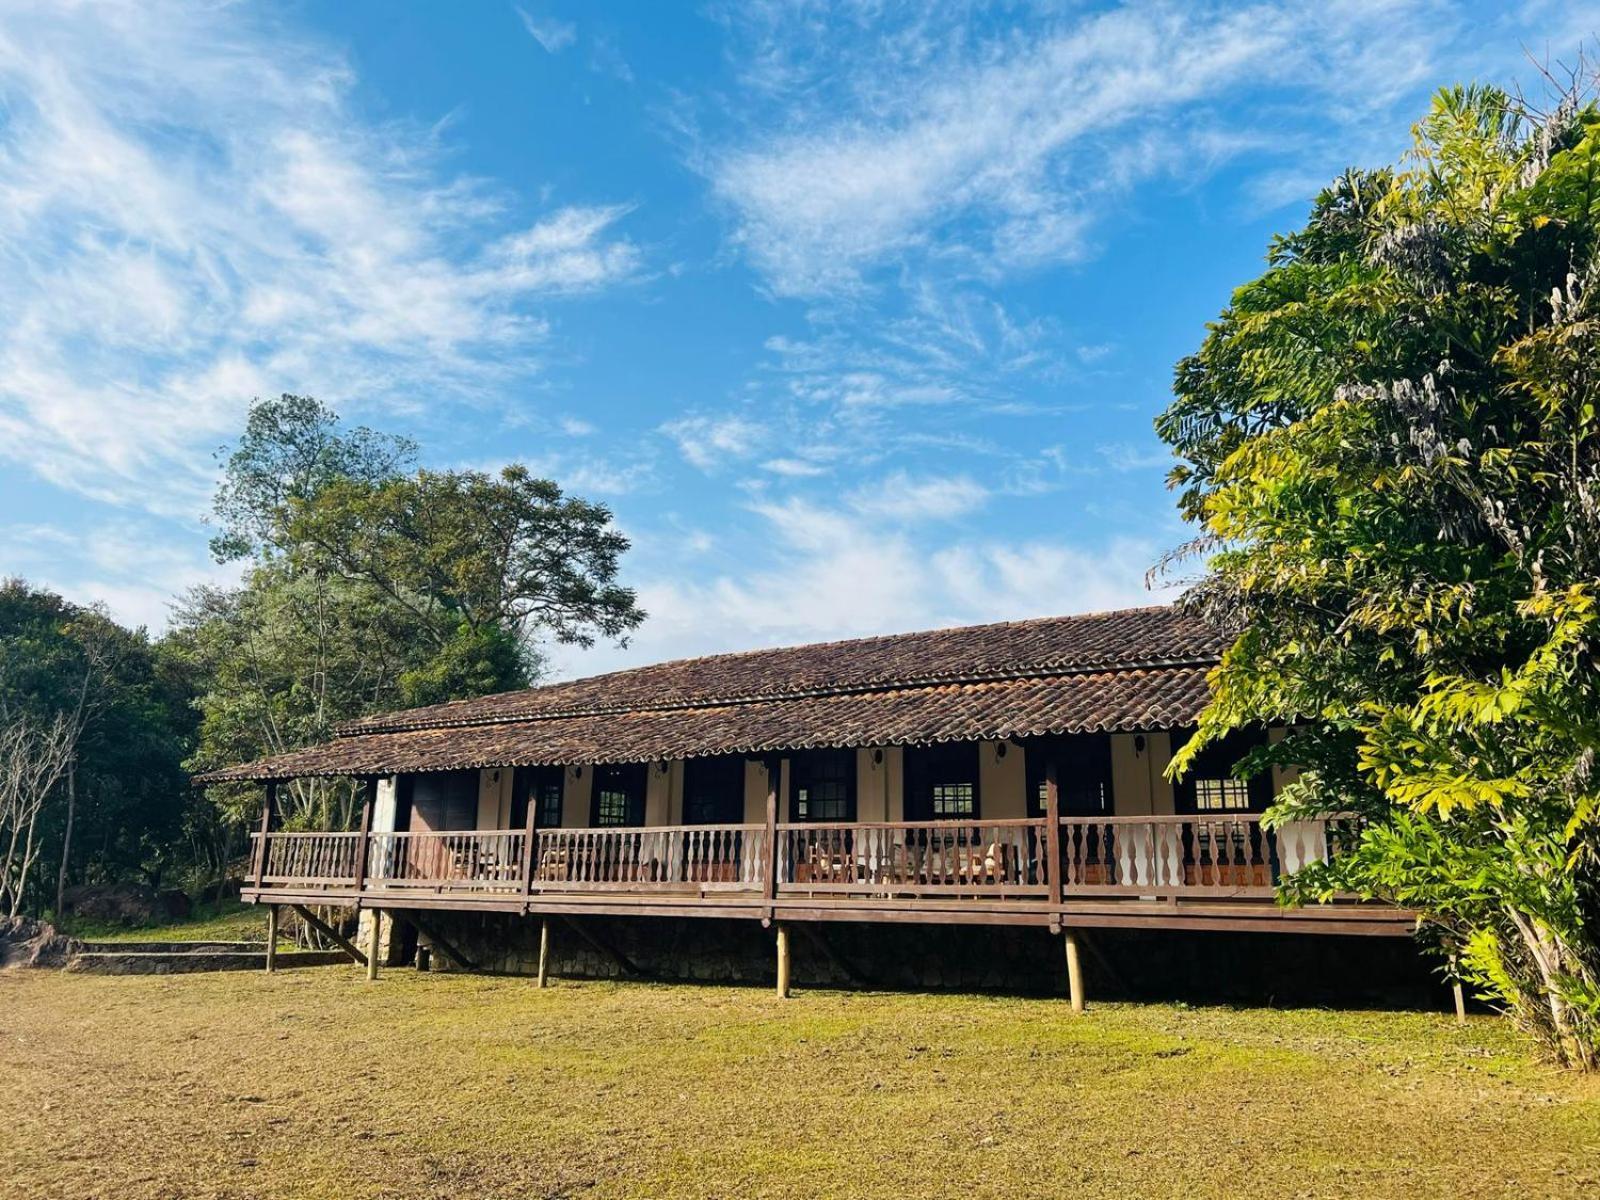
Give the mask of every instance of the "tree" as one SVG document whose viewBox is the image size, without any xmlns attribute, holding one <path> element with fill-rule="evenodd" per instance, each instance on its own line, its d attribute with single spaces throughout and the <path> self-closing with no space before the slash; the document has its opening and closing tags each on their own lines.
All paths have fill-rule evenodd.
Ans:
<svg viewBox="0 0 1600 1200">
<path fill-rule="evenodd" d="M 71 604 L 58 595 L 15 580 L 0 581 L 0 725 L 30 731 L 24 739 L 30 756 L 51 740 L 46 734 L 60 721 L 69 751 L 62 771 L 40 795 L 32 821 L 34 860 L 54 865 L 54 906 L 57 912 L 68 880 L 105 881 L 140 875 L 155 883 L 168 870 L 189 865 L 180 850 L 182 820 L 190 799 L 181 767 L 193 723 L 185 681 L 170 672 L 157 647 L 140 631 L 121 628 L 100 609 Z M 27 872 L 20 903 L 35 911 L 51 904 L 36 871 Z"/>
<path fill-rule="evenodd" d="M 527 686 L 540 670 L 540 638 L 590 645 L 597 637 L 622 638 L 643 619 L 632 592 L 615 582 L 628 542 L 613 526 L 607 508 L 565 495 L 557 485 L 511 465 L 495 477 L 471 471 L 409 471 L 417 450 L 411 442 L 363 428 L 345 431 L 333 410 L 309 398 L 287 396 L 254 404 L 238 446 L 228 451 L 213 513 L 222 532 L 212 545 L 218 558 L 247 557 L 251 563 L 241 588 L 195 590 L 181 602 L 169 648 L 203 683 L 200 747 L 190 766 L 198 770 L 325 741 L 340 722 L 374 712 Z M 348 825 L 357 802 L 347 781 L 297 780 L 280 793 L 288 823 Z M 249 789 L 213 788 L 224 828 L 238 829 L 256 802 Z"/>
<path fill-rule="evenodd" d="M 1406 161 L 1393 170 L 1346 173 L 1317 199 L 1306 228 L 1273 244 L 1266 274 L 1240 288 L 1195 355 L 1178 364 L 1174 401 L 1156 426 L 1181 461 L 1171 476 L 1183 511 L 1203 532 L 1184 552 L 1210 556 L 1205 574 L 1184 601 L 1238 634 L 1218 669 L 1198 733 L 1173 761 L 1178 772 L 1202 746 L 1241 726 L 1293 718 L 1296 731 L 1245 764 L 1255 771 L 1274 761 L 1302 769 L 1268 819 L 1355 811 L 1367 820 L 1355 852 L 1291 878 L 1285 899 L 1313 900 L 1347 889 L 1414 907 L 1466 977 L 1571 1065 L 1600 1063 L 1600 838 L 1595 756 L 1600 738 L 1600 262 L 1600 113 L 1572 87 L 1544 114 L 1489 87 L 1439 92 Z"/>
</svg>

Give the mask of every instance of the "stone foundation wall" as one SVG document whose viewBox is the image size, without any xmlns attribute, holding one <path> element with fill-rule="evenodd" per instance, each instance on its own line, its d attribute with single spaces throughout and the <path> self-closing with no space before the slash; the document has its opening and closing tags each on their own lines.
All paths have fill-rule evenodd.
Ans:
<svg viewBox="0 0 1600 1200">
<path fill-rule="evenodd" d="M 1448 992 L 1409 939 L 1315 935 L 1102 930 L 1081 932 L 1087 989 L 1091 998 L 1161 999 L 1264 1004 L 1332 1004 L 1446 1008 Z M 792 926 L 793 986 L 1065 994 L 1066 982 L 1062 938 L 1036 928 L 795 922 Z M 573 918 L 597 940 L 624 955 L 647 977 L 664 980 L 770 986 L 775 980 L 774 934 L 753 921 L 590 916 Z M 422 915 L 425 924 L 472 961 L 475 970 L 530 975 L 537 972 L 540 918 L 435 912 Z M 616 957 L 593 946 L 565 920 L 552 917 L 552 976 L 611 980 L 625 975 Z M 432 954 L 434 969 L 454 969 L 444 954 Z"/>
</svg>

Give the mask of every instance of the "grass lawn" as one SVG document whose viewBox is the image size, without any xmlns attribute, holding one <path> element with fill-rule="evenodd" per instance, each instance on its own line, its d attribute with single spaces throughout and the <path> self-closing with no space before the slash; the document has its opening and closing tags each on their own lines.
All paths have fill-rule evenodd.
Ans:
<svg viewBox="0 0 1600 1200">
<path fill-rule="evenodd" d="M 0 1192 L 7 1197 L 612 1197 L 701 1196 L 994 1197 L 1593 1196 L 1600 1192 L 1600 1083 L 1532 1064 L 1511 1032 L 1487 1016 L 1460 1030 L 1442 1014 L 1102 1005 L 1075 1019 L 1061 1000 L 801 991 L 784 1003 L 762 990 L 563 982 L 541 993 L 527 980 L 392 971 L 370 986 L 353 967 L 279 973 L 126 978 L 18 971 L 0 974 Z"/>
<path fill-rule="evenodd" d="M 241 941 L 266 942 L 266 919 L 262 907 L 229 900 L 216 905 L 199 905 L 190 917 L 179 921 L 164 921 L 146 926 L 131 926 L 70 918 L 60 924 L 62 931 L 82 940 L 144 942 L 165 941 Z"/>
</svg>

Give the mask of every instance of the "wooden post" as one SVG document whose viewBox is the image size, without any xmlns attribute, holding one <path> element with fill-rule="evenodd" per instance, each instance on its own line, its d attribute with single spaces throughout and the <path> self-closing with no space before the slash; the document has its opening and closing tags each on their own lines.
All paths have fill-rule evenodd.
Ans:
<svg viewBox="0 0 1600 1200">
<path fill-rule="evenodd" d="M 267 781 L 265 788 L 259 837 L 254 858 L 254 873 L 256 889 L 261 889 L 267 861 L 267 840 L 276 805 L 277 781 Z"/>
<path fill-rule="evenodd" d="M 520 866 L 520 875 L 524 899 L 532 895 L 534 867 L 536 862 L 535 849 L 539 799 L 530 785 L 524 831 L 525 838 Z M 543 947 L 548 935 L 548 921 L 541 933 L 541 963 L 544 955 Z M 516 771 L 513 767 L 513 793 L 517 786 Z M 561 767 L 564 785 L 566 767 Z"/>
<path fill-rule="evenodd" d="M 782 759 L 775 756 L 766 759 L 768 783 L 765 812 L 765 835 L 767 839 L 767 850 L 763 891 L 764 897 L 767 902 L 767 920 L 771 920 L 775 913 L 774 904 L 780 870 L 781 854 L 778 837 L 779 798 Z"/>
<path fill-rule="evenodd" d="M 541 923 L 537 983 L 538 988 L 543 989 L 548 986 L 550 942 L 550 923 L 548 918 L 544 918 Z"/>
<path fill-rule="evenodd" d="M 1464 991 L 1458 972 L 1458 955 L 1452 950 L 1449 960 L 1452 988 L 1452 993 L 1457 1024 L 1463 1026 L 1467 1024 Z"/>
<path fill-rule="evenodd" d="M 371 827 L 378 783 L 377 776 L 366 776 L 363 782 L 364 800 L 360 822 L 354 871 L 354 887 L 358 898 L 364 888 L 367 876 Z"/>
<path fill-rule="evenodd" d="M 377 981 L 379 974 L 380 942 L 383 913 L 377 909 L 370 909 L 371 923 L 369 934 L 369 943 L 366 958 L 367 981 Z"/>
<path fill-rule="evenodd" d="M 1079 952 L 1079 945 L 1076 933 L 1070 929 L 1065 931 L 1064 937 L 1071 1009 L 1074 1014 L 1082 1014 L 1085 1010 L 1085 999 Z"/>
<path fill-rule="evenodd" d="M 776 928 L 777 964 L 777 982 L 776 987 L 778 999 L 787 999 L 790 995 L 791 969 L 790 932 L 787 923 L 779 923 Z"/>
<path fill-rule="evenodd" d="M 265 960 L 265 969 L 269 974 L 276 970 L 276 955 L 279 932 L 279 906 L 275 904 L 269 904 L 267 911 L 267 938 Z"/>
<path fill-rule="evenodd" d="M 1055 748 L 1052 744 L 1047 751 L 1044 776 L 1045 789 L 1044 806 L 1045 825 L 1044 836 L 1045 882 L 1053 926 L 1059 922 L 1063 892 L 1060 844 L 1060 792 Z M 1075 956 L 1075 949 L 1068 953 Z"/>
</svg>

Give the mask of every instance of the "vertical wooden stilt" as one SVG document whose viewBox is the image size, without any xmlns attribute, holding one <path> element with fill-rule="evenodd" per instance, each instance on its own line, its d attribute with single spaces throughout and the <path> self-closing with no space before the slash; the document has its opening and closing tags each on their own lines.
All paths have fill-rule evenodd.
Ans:
<svg viewBox="0 0 1600 1200">
<path fill-rule="evenodd" d="M 1464 1026 L 1466 1022 L 1466 1012 L 1464 990 L 1458 974 L 1458 958 L 1453 952 L 1449 959 L 1452 984 L 1452 992 L 1457 1024 Z"/>
<path fill-rule="evenodd" d="M 1074 1014 L 1082 1014 L 1085 1010 L 1085 999 L 1077 935 L 1071 930 L 1066 930 L 1064 934 L 1065 949 L 1071 1009 Z"/>
<path fill-rule="evenodd" d="M 546 918 L 541 921 L 537 985 L 541 989 L 546 988 L 548 984 L 550 940 L 550 920 Z"/>
<path fill-rule="evenodd" d="M 279 906 L 274 904 L 267 907 L 267 936 L 265 962 L 265 968 L 268 973 L 274 972 L 276 968 L 276 956 L 279 931 Z"/>
<path fill-rule="evenodd" d="M 380 939 L 383 916 L 380 910 L 372 909 L 370 912 L 371 918 L 366 968 L 368 981 L 376 981 L 379 975 Z"/>
<path fill-rule="evenodd" d="M 777 994 L 780 999 L 788 999 L 790 994 L 791 966 L 790 941 L 790 930 L 786 924 L 779 923 L 776 928 L 777 962 Z"/>
</svg>

